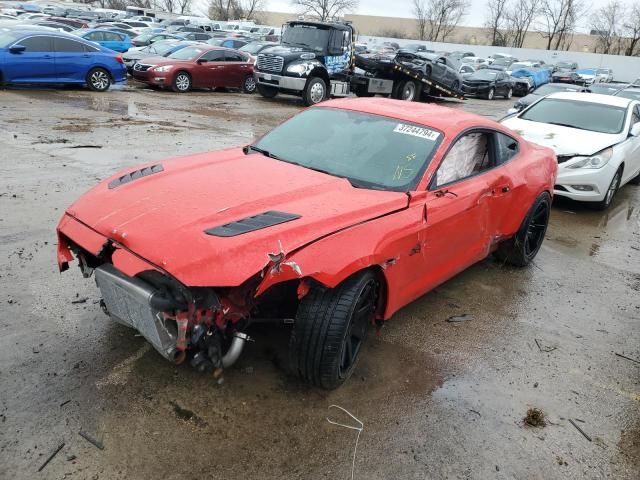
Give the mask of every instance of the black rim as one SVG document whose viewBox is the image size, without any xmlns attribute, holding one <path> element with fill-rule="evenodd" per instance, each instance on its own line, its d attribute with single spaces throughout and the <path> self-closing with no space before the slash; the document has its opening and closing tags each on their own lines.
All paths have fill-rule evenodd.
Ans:
<svg viewBox="0 0 640 480">
<path fill-rule="evenodd" d="M 376 307 L 377 297 L 377 283 L 372 279 L 365 284 L 356 302 L 345 338 L 343 344 L 340 358 L 339 375 L 341 379 L 347 376 L 354 365 L 362 345 L 365 339 L 368 326 L 372 319 Z"/>
<path fill-rule="evenodd" d="M 546 202 L 542 202 L 537 207 L 528 225 L 524 242 L 525 256 L 530 257 L 536 254 L 542 243 L 546 231 L 548 220 L 549 210 Z"/>
</svg>

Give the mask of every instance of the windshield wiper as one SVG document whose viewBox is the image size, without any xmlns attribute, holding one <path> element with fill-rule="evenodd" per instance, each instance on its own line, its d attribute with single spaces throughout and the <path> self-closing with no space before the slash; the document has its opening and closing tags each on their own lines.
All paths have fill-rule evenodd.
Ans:
<svg viewBox="0 0 640 480">
<path fill-rule="evenodd" d="M 577 126 L 564 123 L 556 122 L 546 122 L 553 125 L 554 125 L 578 129 L 585 130 L 587 129 L 583 128 Z"/>
<path fill-rule="evenodd" d="M 253 145 L 249 145 L 245 147 L 245 154 L 249 154 L 249 151 L 254 151 L 259 153 L 267 157 L 272 158 L 278 160 L 282 160 L 281 158 L 274 154 L 273 154 L 266 150 L 260 148 Z"/>
</svg>

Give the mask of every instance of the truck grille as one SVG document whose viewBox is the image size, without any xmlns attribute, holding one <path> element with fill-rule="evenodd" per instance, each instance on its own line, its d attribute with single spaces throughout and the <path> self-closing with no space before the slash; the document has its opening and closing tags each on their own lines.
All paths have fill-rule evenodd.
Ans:
<svg viewBox="0 0 640 480">
<path fill-rule="evenodd" d="M 257 67 L 259 70 L 266 71 L 281 72 L 283 68 L 284 58 L 279 56 L 275 56 L 262 54 L 258 54 Z"/>
</svg>

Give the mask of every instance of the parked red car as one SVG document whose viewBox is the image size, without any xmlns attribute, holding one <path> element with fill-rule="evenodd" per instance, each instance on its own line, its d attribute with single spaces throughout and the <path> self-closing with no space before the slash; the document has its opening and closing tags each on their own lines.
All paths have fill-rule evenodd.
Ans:
<svg viewBox="0 0 640 480">
<path fill-rule="evenodd" d="M 155 86 L 172 88 L 176 92 L 184 93 L 194 88 L 206 88 L 221 87 L 240 88 L 247 93 L 253 93 L 256 89 L 256 84 L 253 75 L 253 64 L 249 55 L 232 49 L 199 45 L 182 49 L 166 57 L 152 57 L 144 59 L 134 65 L 132 75 L 135 79 Z"/>
<path fill-rule="evenodd" d="M 294 323 L 290 342 L 294 370 L 311 385 L 334 389 L 352 374 L 369 326 L 380 326 L 402 307 L 493 252 L 503 261 L 525 267 L 537 254 L 545 236 L 557 166 L 553 151 L 530 143 L 502 125 L 471 113 L 432 105 L 373 98 L 333 100 L 306 110 L 246 147 L 171 159 L 126 169 L 94 187 L 67 210 L 58 226 L 58 262 L 61 272 L 76 257 L 85 276 L 94 275 L 103 297 L 102 308 L 116 320 L 137 329 L 165 357 L 178 363 L 188 358 L 196 370 L 220 372 L 238 359 L 252 322 L 276 321 Z"/>
</svg>

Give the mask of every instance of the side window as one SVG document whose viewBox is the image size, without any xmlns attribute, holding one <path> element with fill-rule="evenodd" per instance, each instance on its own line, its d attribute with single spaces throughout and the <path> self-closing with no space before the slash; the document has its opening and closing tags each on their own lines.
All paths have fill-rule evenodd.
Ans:
<svg viewBox="0 0 640 480">
<path fill-rule="evenodd" d="M 220 50 L 211 50 L 203 55 L 203 56 L 199 58 L 202 60 L 206 60 L 209 62 L 215 62 L 224 61 L 225 56 L 224 51 Z"/>
<path fill-rule="evenodd" d="M 636 123 L 640 122 L 640 105 L 636 105 L 634 108 L 633 112 L 632 121 L 632 125 Z"/>
<path fill-rule="evenodd" d="M 79 42 L 65 38 L 56 37 L 54 40 L 54 50 L 57 52 L 73 52 L 77 53 L 86 51 L 85 45 Z"/>
<path fill-rule="evenodd" d="M 517 141 L 507 135 L 500 133 L 496 132 L 496 139 L 497 159 L 496 164 L 502 164 L 508 161 L 516 155 L 519 151 L 519 146 Z"/>
<path fill-rule="evenodd" d="M 103 32 L 92 32 L 90 33 L 83 38 L 85 38 L 91 41 L 104 41 L 104 36 Z"/>
<path fill-rule="evenodd" d="M 108 32 L 104 32 L 103 34 L 104 36 L 104 40 L 109 41 L 113 41 L 117 42 L 122 41 L 122 38 L 120 34 Z"/>
<path fill-rule="evenodd" d="M 243 57 L 239 54 L 234 52 L 226 52 L 225 55 L 225 61 L 232 62 L 239 62 L 244 61 Z"/>
<path fill-rule="evenodd" d="M 28 37 L 15 43 L 21 45 L 25 47 L 25 52 L 49 52 L 53 51 L 53 43 L 51 37 L 43 36 L 37 36 L 33 37 Z"/>
<path fill-rule="evenodd" d="M 458 139 L 448 152 L 436 172 L 435 187 L 438 187 L 467 178 L 490 168 L 494 165 L 493 159 L 490 153 L 490 135 L 485 132 L 471 132 Z"/>
</svg>

